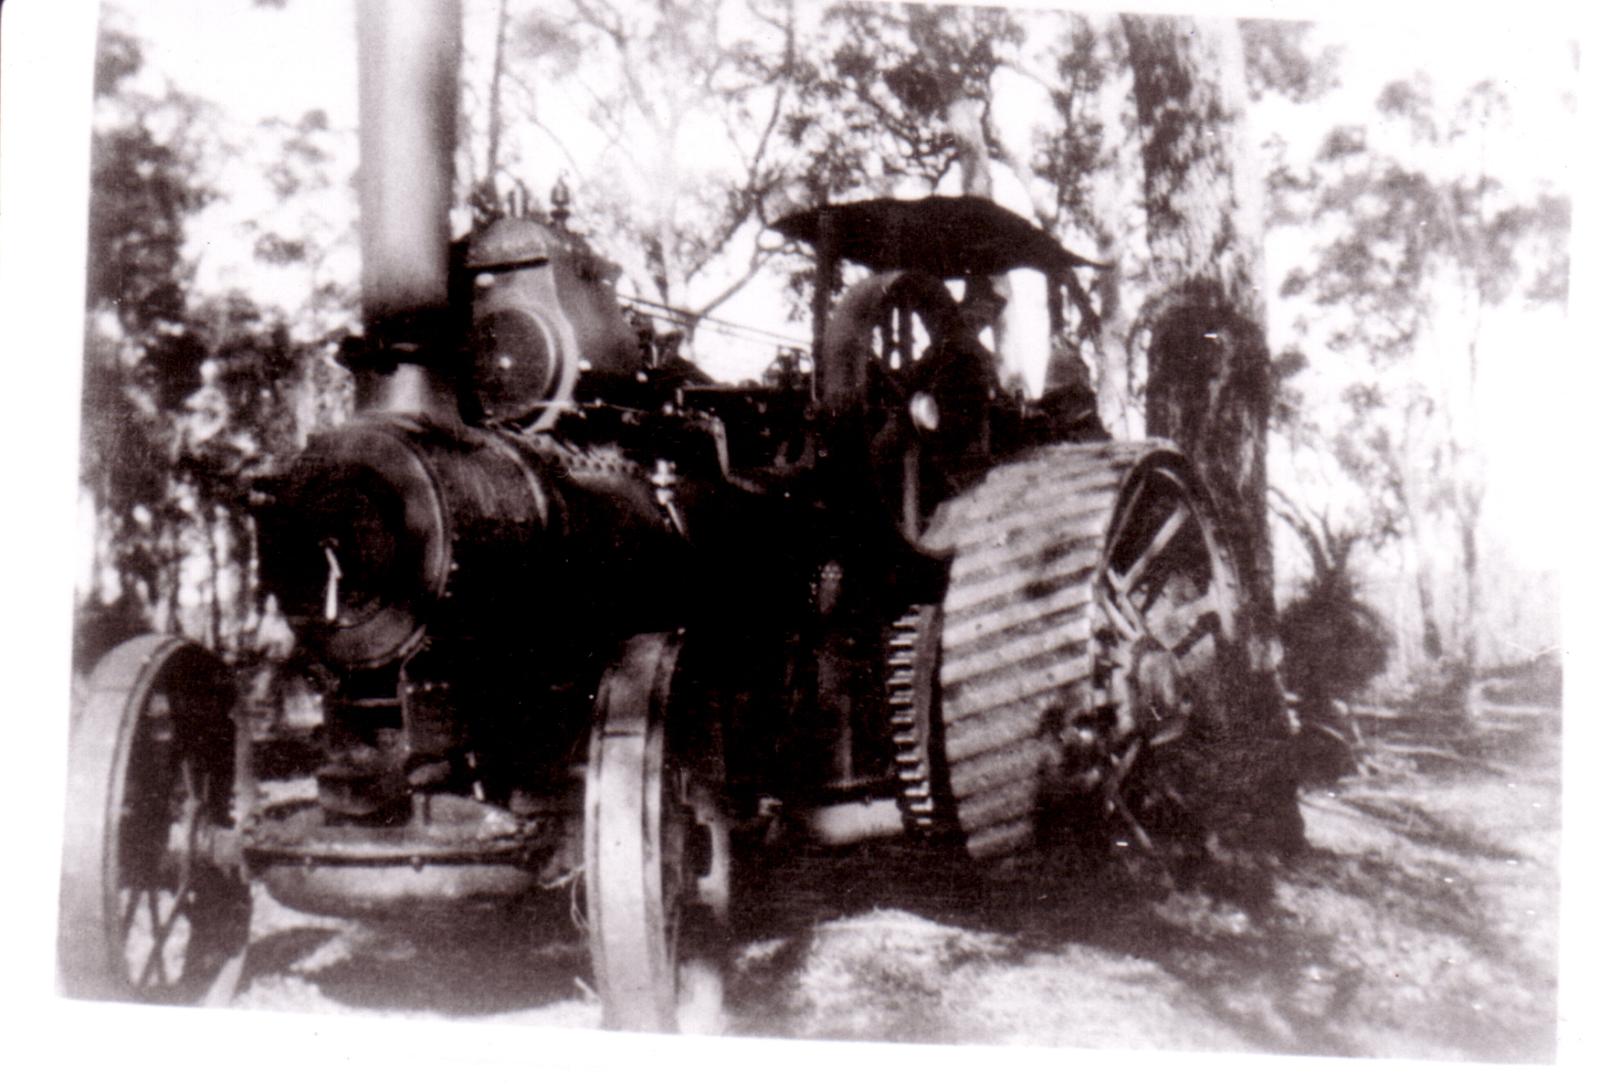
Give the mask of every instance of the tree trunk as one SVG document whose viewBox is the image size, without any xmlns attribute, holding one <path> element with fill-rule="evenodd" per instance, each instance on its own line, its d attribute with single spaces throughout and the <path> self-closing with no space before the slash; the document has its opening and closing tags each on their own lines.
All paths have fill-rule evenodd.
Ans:
<svg viewBox="0 0 1600 1089">
<path fill-rule="evenodd" d="M 509 0 L 502 0 L 499 6 L 488 105 L 488 127 L 484 182 L 493 194 L 499 167 L 499 152 L 503 131 L 502 108 L 502 88 L 504 77 L 505 48 L 507 36 Z"/>
<path fill-rule="evenodd" d="M 963 97 L 952 100 L 946 108 L 946 120 L 957 149 L 963 194 L 993 199 L 993 177 L 983 116 L 984 103 L 972 98 Z M 997 358 L 1002 361 L 1012 357 L 1004 348 L 1003 342 L 1008 332 L 1004 312 L 992 323 Z M 1026 386 L 1022 373 L 1007 370 L 996 376 L 1003 388 L 1020 389 Z M 994 292 L 1009 303 L 1011 295 L 1008 275 L 991 277 Z"/>
<path fill-rule="evenodd" d="M 1479 660 L 1479 628 L 1481 605 L 1481 591 L 1478 530 L 1481 512 L 1482 490 L 1467 483 L 1460 489 L 1458 519 L 1462 558 L 1462 573 L 1464 602 L 1460 648 L 1461 666 L 1464 677 L 1469 681 L 1476 676 Z"/>
<path fill-rule="evenodd" d="M 962 96 L 951 101 L 946 108 L 946 120 L 956 147 L 963 193 L 992 198 L 993 183 L 986 137 L 982 120 L 983 102 Z"/>
<path fill-rule="evenodd" d="M 1112 267 L 1096 272 L 1094 286 L 1099 322 L 1094 342 L 1097 364 L 1096 392 L 1102 420 L 1108 431 L 1118 439 L 1135 439 L 1144 437 L 1143 414 L 1136 411 L 1129 354 L 1130 318 L 1123 304 L 1120 261 L 1124 242 L 1118 232 L 1103 228 L 1096 235 L 1098 259 Z"/>
<path fill-rule="evenodd" d="M 1124 17 L 1141 140 L 1148 241 L 1157 286 L 1138 323 L 1148 331 L 1146 414 L 1148 434 L 1173 438 L 1196 465 L 1215 502 L 1227 546 L 1239 570 L 1242 615 L 1239 670 L 1228 723 L 1221 725 L 1200 775 L 1207 823 L 1232 840 L 1295 847 L 1301 835 L 1289 762 L 1289 721 L 1276 671 L 1279 658 L 1267 513 L 1266 446 L 1272 395 L 1270 358 L 1264 333 L 1261 193 L 1242 118 L 1246 101 L 1243 55 L 1237 27 L 1233 22 Z"/>
<path fill-rule="evenodd" d="M 207 564 L 209 569 L 205 580 L 208 607 L 207 624 L 208 630 L 206 644 L 212 651 L 220 654 L 225 651 L 222 594 L 222 578 L 223 554 L 218 541 L 219 526 L 223 512 L 213 504 L 206 504 L 201 506 L 197 514 L 198 529 L 204 538 Z"/>
</svg>

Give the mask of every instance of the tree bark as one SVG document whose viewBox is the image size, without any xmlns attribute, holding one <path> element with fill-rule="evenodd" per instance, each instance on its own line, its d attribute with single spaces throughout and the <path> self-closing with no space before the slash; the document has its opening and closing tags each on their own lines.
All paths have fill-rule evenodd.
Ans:
<svg viewBox="0 0 1600 1089">
<path fill-rule="evenodd" d="M 502 107 L 502 88 L 504 73 L 505 51 L 509 19 L 509 0 L 502 0 L 499 6 L 488 105 L 488 127 L 484 182 L 493 193 L 499 168 L 499 152 L 503 130 Z"/>
<path fill-rule="evenodd" d="M 1098 307 L 1099 324 L 1093 340 L 1097 363 L 1096 392 L 1103 423 L 1112 435 L 1121 439 L 1136 439 L 1145 436 L 1143 414 L 1137 411 L 1128 345 L 1131 331 L 1131 319 L 1123 304 L 1120 260 L 1123 250 L 1123 240 L 1118 232 L 1102 228 L 1096 235 L 1098 259 L 1111 267 L 1096 272 L 1093 289 Z"/>
<path fill-rule="evenodd" d="M 946 108 L 946 120 L 956 146 L 963 193 L 993 199 L 993 180 L 987 136 L 983 119 L 984 102 L 962 96 L 950 102 Z M 1004 361 L 1011 356 L 1003 349 L 1007 331 L 1006 317 L 1003 311 L 994 321 L 992 331 L 997 351 L 997 360 Z M 1007 370 L 995 376 L 1002 386 L 1009 389 L 1024 389 L 1025 382 L 1021 373 Z M 1009 304 L 1011 295 L 1009 277 L 1005 275 L 991 277 L 991 285 L 996 293 Z"/>
<path fill-rule="evenodd" d="M 1148 240 L 1157 287 L 1140 321 L 1149 334 L 1146 406 L 1149 433 L 1174 439 L 1196 462 L 1217 503 L 1244 581 L 1248 606 L 1270 632 L 1272 591 L 1265 476 L 1266 433 L 1271 404 L 1270 356 L 1265 342 L 1259 183 L 1250 170 L 1252 155 L 1243 135 L 1243 58 L 1235 26 L 1184 19 L 1127 17 L 1124 22 L 1134 74 L 1134 90 L 1141 133 Z"/>
<path fill-rule="evenodd" d="M 1148 243 L 1157 285 L 1138 322 L 1148 333 L 1146 413 L 1148 434 L 1173 438 L 1193 462 L 1217 505 L 1222 531 L 1240 577 L 1241 655 L 1228 723 L 1221 726 L 1201 777 L 1210 824 L 1232 839 L 1297 846 L 1301 836 L 1288 748 L 1290 723 L 1276 671 L 1279 660 L 1267 510 L 1266 449 L 1272 394 L 1270 358 L 1264 333 L 1261 192 L 1244 124 L 1244 61 L 1236 23 L 1128 16 L 1123 19 L 1141 139 Z"/>
</svg>

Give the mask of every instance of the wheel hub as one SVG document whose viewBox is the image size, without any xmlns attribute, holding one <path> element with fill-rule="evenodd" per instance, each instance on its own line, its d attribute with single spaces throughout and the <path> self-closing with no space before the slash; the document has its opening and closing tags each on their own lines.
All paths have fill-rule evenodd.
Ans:
<svg viewBox="0 0 1600 1089">
<path fill-rule="evenodd" d="M 1153 747 L 1175 740 L 1184 733 L 1193 708 L 1177 656 L 1166 647 L 1153 641 L 1145 641 L 1136 648 L 1131 673 L 1128 732 Z"/>
<path fill-rule="evenodd" d="M 233 740 L 228 712 L 232 689 L 221 663 L 201 648 L 174 637 L 140 636 L 114 649 L 94 670 L 72 739 L 69 794 L 79 798 L 105 797 L 103 806 L 87 805 L 84 819 L 69 821 L 64 842 L 60 954 L 64 985 L 72 995 L 164 1002 L 224 1001 L 236 984 L 248 938 L 250 891 L 241 874 L 218 849 L 231 838 Z"/>
</svg>

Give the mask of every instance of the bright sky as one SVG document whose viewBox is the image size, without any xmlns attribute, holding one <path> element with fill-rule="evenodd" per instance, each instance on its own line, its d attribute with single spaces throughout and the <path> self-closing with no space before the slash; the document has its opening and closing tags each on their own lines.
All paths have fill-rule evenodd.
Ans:
<svg viewBox="0 0 1600 1089">
<path fill-rule="evenodd" d="M 1483 155 L 1488 171 L 1521 196 L 1548 190 L 1573 194 L 1578 155 L 1584 147 L 1576 109 L 1576 61 L 1571 33 L 1545 20 L 1512 17 L 1509 6 L 1489 21 L 1438 19 L 1414 31 L 1366 18 L 1318 24 L 1317 41 L 1342 47 L 1341 86 L 1313 109 L 1276 104 L 1261 109 L 1257 128 L 1281 135 L 1292 147 L 1310 151 L 1334 121 L 1361 121 L 1374 145 L 1402 151 L 1412 138 L 1403 122 L 1381 122 L 1371 107 L 1383 85 L 1418 71 L 1426 72 L 1443 114 L 1472 83 L 1492 78 L 1510 101 L 1515 127 L 1485 133 Z M 1520 560 L 1544 569 L 1557 566 L 1565 511 L 1563 474 L 1551 470 L 1562 463 L 1566 435 L 1551 424 L 1553 395 L 1566 381 L 1574 362 L 1567 325 L 1556 310 L 1534 314 L 1503 313 L 1484 330 L 1479 402 L 1485 407 L 1482 441 L 1488 480 L 1485 520 Z M 1292 239 L 1268 237 L 1269 281 L 1276 282 L 1303 257 L 1291 249 Z M 1274 345 L 1295 339 L 1286 325 L 1290 310 L 1269 305 Z M 1336 379 L 1338 360 L 1313 354 L 1313 366 Z M 1446 316 L 1444 333 L 1457 332 Z"/>
</svg>

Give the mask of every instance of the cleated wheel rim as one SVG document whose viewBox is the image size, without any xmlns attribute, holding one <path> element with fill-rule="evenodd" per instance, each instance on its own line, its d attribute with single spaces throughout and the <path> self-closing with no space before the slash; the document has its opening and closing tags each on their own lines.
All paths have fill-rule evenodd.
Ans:
<svg viewBox="0 0 1600 1089">
<path fill-rule="evenodd" d="M 119 999 L 171 1004 L 227 1001 L 237 983 L 248 942 L 251 891 L 236 867 L 217 859 L 219 839 L 231 829 L 234 746 L 230 720 L 231 687 L 221 663 L 202 648 L 175 637 L 147 636 L 128 641 L 103 659 L 90 677 L 84 707 L 73 728 L 69 756 L 69 809 L 64 840 L 59 959 L 63 991 L 75 997 Z"/>
<path fill-rule="evenodd" d="M 1046 814 L 1077 818 L 1087 800 L 1099 818 L 1120 814 L 1142 846 L 1150 842 L 1139 814 L 1172 813 L 1197 739 L 1222 710 L 1236 622 L 1236 582 L 1204 494 L 1181 455 L 1162 442 L 1053 445 L 1001 466 L 939 508 L 921 544 L 950 563 L 943 602 L 914 608 L 890 631 L 888 677 L 901 803 L 909 831 L 954 839 L 972 859 L 999 861 L 1034 846 Z"/>
<path fill-rule="evenodd" d="M 591 958 L 601 1001 L 603 1027 L 620 1030 L 714 1034 L 723 1028 L 723 984 L 730 887 L 730 825 L 704 760 L 675 750 L 666 729 L 678 646 L 671 636 L 636 636 L 602 683 L 590 745 L 585 798 L 585 890 Z"/>
</svg>

